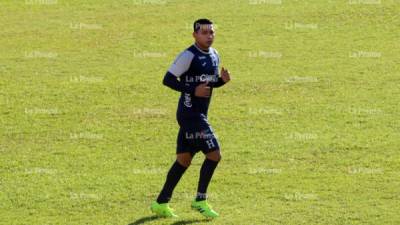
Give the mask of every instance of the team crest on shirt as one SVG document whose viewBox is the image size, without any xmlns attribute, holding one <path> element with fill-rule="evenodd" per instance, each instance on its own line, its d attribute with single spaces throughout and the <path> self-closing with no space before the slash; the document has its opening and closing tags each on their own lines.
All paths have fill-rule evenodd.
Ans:
<svg viewBox="0 0 400 225">
<path fill-rule="evenodd" d="M 189 108 L 193 107 L 192 106 L 192 104 L 190 94 L 186 93 L 184 95 L 184 105 Z"/>
</svg>

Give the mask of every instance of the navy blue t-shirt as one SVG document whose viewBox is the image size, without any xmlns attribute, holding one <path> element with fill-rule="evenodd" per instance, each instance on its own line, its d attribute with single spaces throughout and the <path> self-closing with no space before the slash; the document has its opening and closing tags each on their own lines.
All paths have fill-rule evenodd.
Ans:
<svg viewBox="0 0 400 225">
<path fill-rule="evenodd" d="M 210 97 L 207 98 L 194 96 L 194 93 L 190 93 L 182 92 L 179 100 L 177 112 L 177 117 L 178 121 L 185 119 L 207 118 L 207 114 L 211 98 L 213 86 L 218 80 L 219 74 L 218 75 L 219 56 L 216 50 L 210 47 L 208 52 L 203 51 L 194 44 L 181 53 L 179 55 L 168 70 L 168 72 L 178 77 L 181 83 L 188 87 L 194 88 L 202 83 L 209 82 L 208 86 L 210 86 Z"/>
</svg>

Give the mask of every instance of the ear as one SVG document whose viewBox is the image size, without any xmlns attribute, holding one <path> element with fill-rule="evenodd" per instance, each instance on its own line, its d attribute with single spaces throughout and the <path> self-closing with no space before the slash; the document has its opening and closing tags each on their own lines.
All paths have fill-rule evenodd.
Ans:
<svg viewBox="0 0 400 225">
<path fill-rule="evenodd" d="M 193 37 L 196 38 L 196 33 L 195 30 L 192 34 Z"/>
</svg>

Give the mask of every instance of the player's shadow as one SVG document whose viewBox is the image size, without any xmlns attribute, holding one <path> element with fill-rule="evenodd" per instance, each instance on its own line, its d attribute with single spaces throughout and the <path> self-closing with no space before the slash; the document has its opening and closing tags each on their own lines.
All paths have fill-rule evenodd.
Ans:
<svg viewBox="0 0 400 225">
<path fill-rule="evenodd" d="M 131 225 L 137 225 L 144 224 L 144 223 L 159 219 L 166 219 L 161 217 L 155 216 L 146 216 L 148 217 L 143 217 L 137 220 L 132 223 L 128 224 Z M 210 221 L 206 219 L 194 219 L 192 220 L 182 220 L 171 223 L 171 225 L 184 225 L 197 223 Z"/>
<path fill-rule="evenodd" d="M 144 224 L 144 223 L 159 219 L 163 219 L 162 218 L 154 215 L 152 216 L 143 217 L 137 220 L 132 223 L 128 224 L 131 225 L 137 225 Z"/>
<path fill-rule="evenodd" d="M 184 220 L 176 221 L 175 223 L 171 223 L 171 225 L 182 225 L 196 223 L 207 222 L 211 220 L 203 219 L 201 220 L 197 219 L 195 220 Z"/>
</svg>

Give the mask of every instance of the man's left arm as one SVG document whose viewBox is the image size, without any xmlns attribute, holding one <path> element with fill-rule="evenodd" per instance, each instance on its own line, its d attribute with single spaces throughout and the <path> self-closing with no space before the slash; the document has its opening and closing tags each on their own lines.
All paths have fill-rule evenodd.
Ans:
<svg viewBox="0 0 400 225">
<path fill-rule="evenodd" d="M 230 81 L 230 74 L 228 70 L 223 67 L 222 67 L 220 72 L 221 76 L 219 78 L 218 76 L 218 81 L 215 83 L 214 83 L 213 87 L 217 88 L 222 86 Z"/>
</svg>

